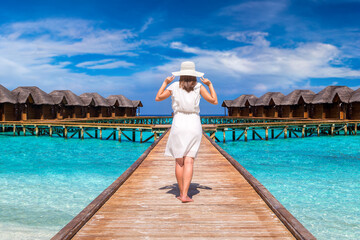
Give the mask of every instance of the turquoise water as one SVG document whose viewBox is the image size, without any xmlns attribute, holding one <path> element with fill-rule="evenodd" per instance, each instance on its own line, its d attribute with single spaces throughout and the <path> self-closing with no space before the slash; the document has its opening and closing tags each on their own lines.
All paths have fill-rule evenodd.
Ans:
<svg viewBox="0 0 360 240">
<path fill-rule="evenodd" d="M 279 140 L 220 143 L 220 146 L 230 154 L 267 188 L 317 239 L 359 239 L 360 231 L 360 136 L 335 136 L 333 137 L 310 137 L 302 139 L 285 139 Z"/>
<path fill-rule="evenodd" d="M 109 141 L 94 139 L 85 140 L 42 137 L 19 136 L 15 137 L 0 135 L 0 233 L 0 239 L 49 239 L 75 216 L 119 176 L 149 147 L 150 143 L 143 144 L 128 142 Z"/>
</svg>

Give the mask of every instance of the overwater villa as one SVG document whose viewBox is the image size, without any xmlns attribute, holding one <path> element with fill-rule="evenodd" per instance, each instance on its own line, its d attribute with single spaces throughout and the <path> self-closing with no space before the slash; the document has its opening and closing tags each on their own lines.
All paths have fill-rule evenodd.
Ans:
<svg viewBox="0 0 360 240">
<path fill-rule="evenodd" d="M 349 114 L 348 118 L 351 119 L 360 119 L 360 89 L 359 87 L 356 91 L 352 92 L 352 94 L 349 100 Z"/>
<path fill-rule="evenodd" d="M 222 107 L 226 107 L 228 109 L 229 115 L 230 116 L 237 116 L 252 117 L 253 115 L 254 105 L 258 98 L 254 95 L 247 95 L 245 94 L 240 96 L 234 100 L 226 100 L 222 103 Z"/>
<path fill-rule="evenodd" d="M 0 120 L 3 121 L 11 121 L 15 120 L 15 115 L 16 99 L 9 90 L 4 87 L 1 84 L 0 86 Z"/>
<path fill-rule="evenodd" d="M 283 98 L 280 105 L 281 107 L 281 117 L 292 118 L 297 118 L 295 117 L 304 118 L 309 118 L 310 106 L 311 101 L 313 98 L 315 94 L 313 91 L 309 90 L 294 90 L 294 91 L 287 95 Z"/>
<path fill-rule="evenodd" d="M 107 99 L 96 93 L 85 93 L 79 96 L 69 90 L 55 90 L 48 94 L 37 87 L 19 87 L 11 91 L 0 84 L 0 121 L 10 121 L 38 119 L 54 119 L 77 118 L 107 117 L 128 116 L 136 116 L 139 108 L 143 106 L 141 101 L 137 100 L 131 100 L 122 95 L 110 95 Z"/>
<path fill-rule="evenodd" d="M 316 94 L 310 90 L 296 90 L 285 96 L 281 93 L 277 92 L 268 92 L 256 100 L 255 104 L 251 105 L 251 100 L 246 102 L 240 106 L 235 104 L 237 102 L 241 102 L 240 99 L 244 99 L 244 96 L 254 96 L 252 95 L 242 95 L 234 100 L 225 100 L 222 105 L 224 107 L 228 109 L 228 116 L 244 116 L 237 113 L 244 108 L 244 105 L 247 105 L 249 110 L 252 109 L 252 116 L 257 117 L 267 117 L 276 118 L 280 117 L 285 118 L 302 118 L 325 119 L 360 119 L 360 96 L 359 89 L 355 91 L 348 87 L 344 86 L 328 86 L 318 93 Z"/>
<path fill-rule="evenodd" d="M 259 117 L 279 117 L 279 112 L 280 108 L 279 107 L 282 100 L 285 96 L 285 95 L 279 92 L 268 92 L 256 100 L 254 107 L 254 116 Z"/>
</svg>

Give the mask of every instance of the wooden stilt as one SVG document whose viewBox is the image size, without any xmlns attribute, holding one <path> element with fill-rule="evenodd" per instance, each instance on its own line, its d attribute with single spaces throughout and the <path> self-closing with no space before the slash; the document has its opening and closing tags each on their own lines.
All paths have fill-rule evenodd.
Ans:
<svg viewBox="0 0 360 240">
<path fill-rule="evenodd" d="M 271 138 L 274 139 L 274 134 L 275 136 L 274 132 L 274 129 L 271 129 Z"/>
<path fill-rule="evenodd" d="M 94 134 L 96 139 L 97 137 L 98 139 L 98 130 L 96 128 Z"/>
<path fill-rule="evenodd" d="M 38 126 L 35 125 L 35 135 L 38 136 L 39 136 L 39 131 Z"/>
<path fill-rule="evenodd" d="M 133 129 L 132 132 L 132 141 L 135 142 L 136 140 L 135 129 Z"/>
<path fill-rule="evenodd" d="M 100 140 L 102 140 L 102 128 L 99 128 L 98 127 L 99 131 Z"/>
<path fill-rule="evenodd" d="M 333 124 L 332 123 L 331 130 L 331 136 L 333 136 L 334 132 L 335 125 Z"/>
<path fill-rule="evenodd" d="M 215 131 L 211 133 L 210 134 L 210 138 L 215 141 L 215 137 L 216 131 Z"/>
<path fill-rule="evenodd" d="M 116 130 L 114 130 L 113 135 L 113 140 L 116 140 Z"/>
<path fill-rule="evenodd" d="M 236 137 L 235 134 L 236 134 L 235 129 L 232 129 L 232 139 L 234 142 Z"/>
<path fill-rule="evenodd" d="M 247 132 L 247 127 L 244 131 L 244 139 L 246 143 L 248 139 Z"/>
<path fill-rule="evenodd" d="M 2 132 L 5 132 L 5 126 L 6 125 L 2 124 Z"/>
<path fill-rule="evenodd" d="M 157 137 L 157 132 L 155 130 L 154 135 L 154 141 L 156 141 Z"/>
<path fill-rule="evenodd" d="M 348 131 L 347 124 L 345 124 L 344 127 L 344 134 L 346 137 L 347 133 L 347 129 Z"/>
<path fill-rule="evenodd" d="M 16 132 L 16 126 L 17 125 L 13 124 L 13 136 L 15 136 Z"/>
<path fill-rule="evenodd" d="M 118 132 L 118 141 L 121 142 L 121 133 L 122 133 L 120 128 L 117 128 Z"/>
<path fill-rule="evenodd" d="M 268 140 L 268 133 L 269 127 L 266 127 L 265 132 L 265 140 Z"/>
<path fill-rule="evenodd" d="M 81 131 L 80 129 L 81 135 L 81 139 L 84 139 L 84 131 L 83 127 L 80 127 Z"/>
<path fill-rule="evenodd" d="M 305 134 L 305 127 L 307 126 L 303 125 L 302 129 L 302 133 L 301 137 L 304 138 Z"/>
<path fill-rule="evenodd" d="M 354 134 L 357 135 L 357 123 L 355 123 L 354 126 Z"/>
<path fill-rule="evenodd" d="M 143 133 L 142 129 L 138 129 L 140 130 L 140 143 L 142 143 Z"/>
<path fill-rule="evenodd" d="M 23 128 L 23 135 L 26 136 L 26 129 L 24 125 Z"/>
<path fill-rule="evenodd" d="M 226 140 L 226 133 L 224 128 L 223 130 L 223 141 L 225 144 Z"/>
<path fill-rule="evenodd" d="M 252 133 L 252 139 L 255 140 L 255 130 L 253 128 Z"/>
<path fill-rule="evenodd" d="M 63 126 L 63 135 L 65 136 L 63 136 L 66 140 L 68 137 L 68 131 L 66 126 Z"/>
<path fill-rule="evenodd" d="M 49 136 L 52 137 L 53 131 L 53 129 L 51 125 L 48 125 L 49 129 Z"/>
<path fill-rule="evenodd" d="M 317 128 L 317 136 L 320 136 L 320 125 L 318 125 Z"/>
<path fill-rule="evenodd" d="M 284 139 L 287 139 L 287 127 L 285 127 L 284 130 Z"/>
</svg>

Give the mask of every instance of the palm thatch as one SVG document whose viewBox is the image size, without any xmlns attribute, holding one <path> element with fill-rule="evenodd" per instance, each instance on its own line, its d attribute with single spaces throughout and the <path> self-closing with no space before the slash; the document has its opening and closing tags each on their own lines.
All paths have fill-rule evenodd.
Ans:
<svg viewBox="0 0 360 240">
<path fill-rule="evenodd" d="M 0 84 L 0 103 L 7 103 L 16 104 L 16 99 L 10 91 L 6 88 Z"/>
<path fill-rule="evenodd" d="M 107 97 L 107 100 L 111 106 L 114 106 L 118 101 L 118 106 L 121 107 L 127 107 L 131 108 L 134 107 L 133 102 L 129 99 L 122 95 L 109 95 L 111 96 Z"/>
<path fill-rule="evenodd" d="M 86 104 L 90 102 L 91 104 L 91 100 L 89 99 L 93 99 L 94 102 L 96 107 L 109 107 L 110 105 L 108 101 L 103 97 L 97 93 L 84 93 L 80 95 L 81 98 Z"/>
<path fill-rule="evenodd" d="M 314 96 L 313 100 L 311 102 L 312 104 L 316 104 L 333 103 L 333 99 L 337 94 L 341 102 L 343 102 L 348 103 L 350 98 L 353 91 L 352 89 L 346 86 L 328 86 Z"/>
<path fill-rule="evenodd" d="M 227 107 L 227 108 L 231 107 L 231 104 L 233 100 L 224 100 L 221 106 L 223 107 Z"/>
<path fill-rule="evenodd" d="M 349 100 L 349 103 L 360 102 L 360 88 L 356 89 L 358 90 L 353 91 Z"/>
<path fill-rule="evenodd" d="M 266 106 L 270 105 L 270 102 L 272 99 L 275 105 L 280 105 L 282 100 L 285 96 L 285 95 L 279 92 L 268 92 L 256 100 L 255 105 L 256 106 Z"/>
<path fill-rule="evenodd" d="M 65 98 L 67 103 L 65 104 L 68 106 L 87 106 L 78 95 L 74 94 L 72 91 L 68 90 L 53 90 L 49 95 L 53 97 L 53 99 Z M 91 103 L 91 100 L 90 101 Z"/>
<path fill-rule="evenodd" d="M 34 101 L 35 106 L 36 105 L 55 105 L 54 101 L 51 96 L 37 87 L 33 86 L 34 87 L 19 87 L 13 90 L 12 92 L 13 94 L 16 98 L 18 103 L 26 103 L 26 102 L 30 95 Z"/>
<path fill-rule="evenodd" d="M 133 106 L 136 107 L 143 107 L 143 105 L 141 101 L 139 100 L 132 100 Z"/>
<path fill-rule="evenodd" d="M 302 97 L 305 103 L 310 103 L 310 102 L 315 95 L 315 94 L 313 91 L 309 90 L 294 90 L 289 94 L 284 97 L 281 102 L 281 105 L 296 105 L 298 104 L 301 97 Z"/>
<path fill-rule="evenodd" d="M 254 95 L 250 94 L 244 94 L 233 100 L 224 100 L 222 104 L 222 107 L 245 107 L 246 105 L 247 100 L 251 106 L 253 106 L 258 98 Z"/>
</svg>

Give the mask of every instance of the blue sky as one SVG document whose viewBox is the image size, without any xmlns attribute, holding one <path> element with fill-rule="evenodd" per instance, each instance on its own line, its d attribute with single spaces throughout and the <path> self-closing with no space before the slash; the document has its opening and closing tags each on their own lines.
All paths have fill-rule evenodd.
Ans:
<svg viewBox="0 0 360 240">
<path fill-rule="evenodd" d="M 218 93 L 219 105 L 215 106 L 201 101 L 201 114 L 222 114 L 221 102 L 226 99 L 233 99 L 242 94 L 254 94 L 258 97 L 269 91 L 279 91 L 287 94 L 295 89 L 310 89 L 316 92 L 329 85 L 346 85 L 355 89 L 360 86 L 360 1 L 305 0 L 293 1 L 215 1 L 211 0 L 197 1 L 155 1 L 110 1 L 106 0 L 68 1 L 15 1 L 3 1 L 0 13 L 0 83 L 11 90 L 19 86 L 38 86 L 47 92 L 57 89 L 69 89 L 78 94 L 86 92 L 98 92 L 106 97 L 112 94 L 122 94 L 133 100 L 141 100 L 145 107 L 140 111 L 144 114 L 171 114 L 170 99 L 160 103 L 154 101 L 155 95 L 164 78 L 179 69 L 181 62 L 187 60 L 194 61 L 198 70 L 213 82 Z"/>
</svg>

